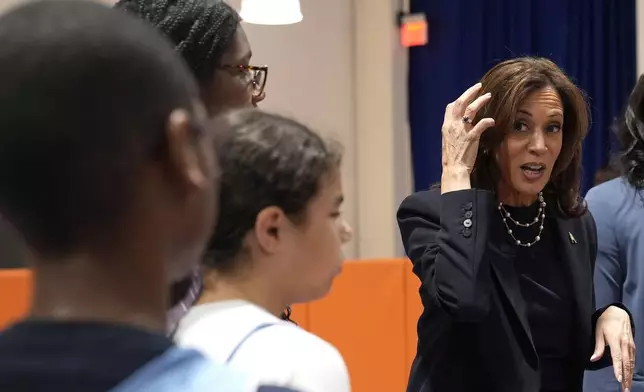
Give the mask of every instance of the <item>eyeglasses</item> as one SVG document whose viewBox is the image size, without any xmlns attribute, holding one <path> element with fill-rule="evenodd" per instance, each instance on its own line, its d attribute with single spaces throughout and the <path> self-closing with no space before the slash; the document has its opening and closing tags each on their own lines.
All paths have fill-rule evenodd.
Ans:
<svg viewBox="0 0 644 392">
<path fill-rule="evenodd" d="M 268 66 L 261 66 L 243 65 L 223 65 L 221 68 L 233 71 L 243 78 L 243 79 L 246 84 L 250 84 L 253 90 L 253 97 L 257 97 L 261 96 L 264 90 L 266 83 L 268 70 Z"/>
</svg>

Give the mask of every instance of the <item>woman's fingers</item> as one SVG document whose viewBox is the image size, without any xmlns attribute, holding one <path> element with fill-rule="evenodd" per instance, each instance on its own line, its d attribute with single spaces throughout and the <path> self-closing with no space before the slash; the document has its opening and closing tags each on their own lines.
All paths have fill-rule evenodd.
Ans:
<svg viewBox="0 0 644 392">
<path fill-rule="evenodd" d="M 631 355 L 631 350 L 629 346 L 629 340 L 623 339 L 621 344 L 622 362 L 622 390 L 627 392 L 630 391 L 632 381 L 634 365 L 634 359 Z"/>
<path fill-rule="evenodd" d="M 622 389 L 627 392 L 630 391 L 635 364 L 635 348 L 630 327 L 630 322 L 628 321 L 624 323 L 624 332 L 621 341 L 622 365 Z"/>
<path fill-rule="evenodd" d="M 596 336 L 595 349 L 590 359 L 590 361 L 595 362 L 601 358 L 604 354 L 606 344 L 604 338 L 603 334 L 601 330 L 597 330 L 596 332 Z"/>
<path fill-rule="evenodd" d="M 480 96 L 467 106 L 464 112 L 464 116 L 472 120 L 474 119 L 478 111 L 489 101 L 491 97 L 491 93 L 487 93 Z"/>
<path fill-rule="evenodd" d="M 467 106 L 471 103 L 479 92 L 482 86 L 482 83 L 478 83 L 468 89 L 455 101 L 451 105 L 451 114 L 455 117 L 460 118 L 464 116 L 465 110 Z"/>
<path fill-rule="evenodd" d="M 613 365 L 614 373 L 615 377 L 619 383 L 622 383 L 623 377 L 623 373 L 622 354 L 621 345 L 618 339 L 610 339 L 610 338 L 606 340 L 610 349 L 611 357 Z"/>
<path fill-rule="evenodd" d="M 443 138 L 442 143 L 442 159 L 443 169 L 451 167 L 457 170 L 470 173 L 475 163 L 478 150 L 479 136 L 487 129 L 495 125 L 494 119 L 488 118 L 483 119 L 474 125 L 473 120 L 479 110 L 491 99 L 491 94 L 484 94 L 479 96 L 482 86 L 480 82 L 466 90 L 456 101 L 447 105 L 444 122 L 441 130 Z"/>
<path fill-rule="evenodd" d="M 470 132 L 469 132 L 472 139 L 478 140 L 481 136 L 483 132 L 492 127 L 495 125 L 495 120 L 491 118 L 484 118 L 479 121 Z"/>
</svg>

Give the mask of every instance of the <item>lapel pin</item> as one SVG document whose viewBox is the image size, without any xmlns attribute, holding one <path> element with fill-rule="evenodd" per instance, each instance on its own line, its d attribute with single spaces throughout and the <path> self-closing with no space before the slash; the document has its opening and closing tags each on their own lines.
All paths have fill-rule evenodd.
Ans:
<svg viewBox="0 0 644 392">
<path fill-rule="evenodd" d="M 572 244 L 576 244 L 577 242 L 577 241 L 571 232 L 569 232 L 569 237 Z"/>
</svg>

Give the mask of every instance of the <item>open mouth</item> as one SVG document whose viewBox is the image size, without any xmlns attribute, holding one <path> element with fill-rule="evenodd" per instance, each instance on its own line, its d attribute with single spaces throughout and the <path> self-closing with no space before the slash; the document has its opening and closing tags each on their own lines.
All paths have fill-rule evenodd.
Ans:
<svg viewBox="0 0 644 392">
<path fill-rule="evenodd" d="M 536 163 L 528 163 L 530 164 L 525 164 L 521 166 L 521 168 L 524 173 L 528 178 L 533 179 L 539 178 L 543 173 L 545 170 L 545 166 L 544 164 Z"/>
<path fill-rule="evenodd" d="M 529 163 L 531 164 L 526 164 L 521 166 L 521 169 L 525 171 L 529 171 L 538 173 L 544 171 L 545 169 L 545 165 L 543 164 Z"/>
</svg>

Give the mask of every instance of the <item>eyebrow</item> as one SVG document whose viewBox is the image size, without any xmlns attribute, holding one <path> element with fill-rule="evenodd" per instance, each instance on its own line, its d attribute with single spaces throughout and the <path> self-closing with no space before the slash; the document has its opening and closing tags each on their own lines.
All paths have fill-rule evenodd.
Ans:
<svg viewBox="0 0 644 392">
<path fill-rule="evenodd" d="M 548 114 L 548 118 L 552 118 L 561 117 L 564 115 L 560 112 L 558 111 L 549 115 Z M 520 109 L 518 112 L 519 113 L 526 115 L 529 117 L 532 117 L 532 114 L 528 111 Z"/>
</svg>

